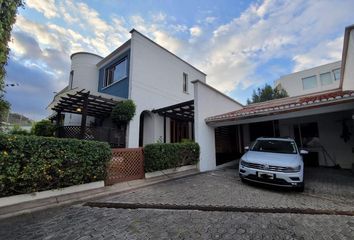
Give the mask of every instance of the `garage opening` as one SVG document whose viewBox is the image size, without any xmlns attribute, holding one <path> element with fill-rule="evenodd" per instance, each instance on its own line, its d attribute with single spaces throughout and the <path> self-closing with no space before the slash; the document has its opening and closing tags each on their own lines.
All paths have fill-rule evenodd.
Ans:
<svg viewBox="0 0 354 240">
<path fill-rule="evenodd" d="M 220 165 L 237 159 L 242 155 L 243 146 L 243 142 L 242 129 L 239 125 L 229 126 L 219 127 L 215 128 L 215 138 L 216 160 L 216 165 Z"/>
</svg>

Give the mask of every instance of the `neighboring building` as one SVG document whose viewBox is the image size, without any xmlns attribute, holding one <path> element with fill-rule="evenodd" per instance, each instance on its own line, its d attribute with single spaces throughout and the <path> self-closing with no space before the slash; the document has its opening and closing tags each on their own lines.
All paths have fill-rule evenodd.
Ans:
<svg viewBox="0 0 354 240">
<path fill-rule="evenodd" d="M 283 76 L 275 82 L 275 86 L 284 88 L 290 97 L 303 95 L 313 93 L 335 89 L 339 89 L 340 79 L 341 65 L 341 61 L 334 62 L 309 69 Z"/>
</svg>

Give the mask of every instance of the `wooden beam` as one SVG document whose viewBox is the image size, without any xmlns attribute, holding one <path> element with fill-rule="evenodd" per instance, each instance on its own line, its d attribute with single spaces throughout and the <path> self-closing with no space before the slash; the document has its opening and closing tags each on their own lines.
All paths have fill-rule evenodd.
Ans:
<svg viewBox="0 0 354 240">
<path fill-rule="evenodd" d="M 166 115 L 164 115 L 163 118 L 163 129 L 164 127 L 163 131 L 164 129 L 163 134 L 163 139 L 165 144 L 166 142 Z"/>
<path fill-rule="evenodd" d="M 80 138 L 83 139 L 84 139 L 85 135 L 86 127 L 87 111 L 88 105 L 88 100 L 89 92 L 83 97 L 85 97 L 84 99 L 84 103 L 82 111 L 81 123 L 80 134 Z"/>
</svg>

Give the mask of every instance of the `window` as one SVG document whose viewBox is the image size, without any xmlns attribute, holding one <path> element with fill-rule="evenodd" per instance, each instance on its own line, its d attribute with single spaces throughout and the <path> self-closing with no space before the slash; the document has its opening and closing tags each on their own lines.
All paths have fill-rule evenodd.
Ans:
<svg viewBox="0 0 354 240">
<path fill-rule="evenodd" d="M 74 72 L 73 69 L 70 73 L 69 84 L 70 89 L 72 89 L 73 83 Z"/>
<path fill-rule="evenodd" d="M 292 141 L 272 140 L 257 140 L 256 142 L 251 149 L 251 151 L 268 152 L 276 153 L 293 154 L 297 154 L 297 149 L 295 144 L 296 143 Z"/>
<path fill-rule="evenodd" d="M 302 79 L 303 85 L 303 89 L 305 90 L 315 88 L 317 87 L 317 80 L 316 76 L 313 76 L 305 78 Z"/>
<path fill-rule="evenodd" d="M 113 66 L 109 67 L 105 70 L 105 76 L 104 87 L 108 86 L 123 79 L 127 77 L 127 58 L 124 59 L 117 64 Z"/>
<path fill-rule="evenodd" d="M 323 86 L 331 84 L 333 82 L 332 77 L 330 72 L 328 72 L 326 73 L 320 74 L 320 79 L 322 87 Z"/>
<path fill-rule="evenodd" d="M 187 93 L 188 91 L 188 74 L 184 73 L 183 74 L 183 92 Z"/>
<path fill-rule="evenodd" d="M 336 69 L 332 71 L 334 76 L 334 79 L 335 81 L 340 80 L 340 73 L 341 69 L 339 68 L 337 69 Z"/>
</svg>

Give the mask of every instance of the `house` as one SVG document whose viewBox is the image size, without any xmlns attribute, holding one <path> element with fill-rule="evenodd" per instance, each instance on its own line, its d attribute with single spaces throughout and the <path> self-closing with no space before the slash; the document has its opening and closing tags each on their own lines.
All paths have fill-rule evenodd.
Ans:
<svg viewBox="0 0 354 240">
<path fill-rule="evenodd" d="M 53 110 L 52 121 L 56 120 L 58 125 L 62 125 L 60 133 L 60 137 L 73 137 L 109 141 L 112 146 L 129 147 L 143 146 L 149 143 L 162 142 L 178 142 L 184 139 L 194 139 L 194 92 L 192 80 L 197 80 L 202 83 L 206 83 L 206 74 L 156 43 L 133 28 L 130 39 L 110 54 L 104 58 L 95 54 L 84 52 L 75 53 L 71 55 L 71 66 L 68 83 L 64 89 L 57 93 L 48 108 Z M 113 124 L 109 117 L 112 108 L 116 103 L 127 99 L 132 99 L 136 105 L 136 115 L 129 123 L 127 127 L 127 136 Z M 84 112 L 84 104 L 87 100 L 87 106 Z"/>
<path fill-rule="evenodd" d="M 58 93 L 48 107 L 54 111 L 52 118 L 63 130 L 60 136 L 108 141 L 114 147 L 136 147 L 157 142 L 178 142 L 184 139 L 193 139 L 200 144 L 201 151 L 199 167 L 200 171 L 214 170 L 218 165 L 238 158 L 244 153 L 244 147 L 260 136 L 287 136 L 295 138 L 300 147 L 305 147 L 311 151 L 308 162 L 310 165 L 337 166 L 350 169 L 354 161 L 354 71 L 352 67 L 354 63 L 354 25 L 345 29 L 344 43 L 342 61 L 329 64 L 285 76 L 276 81 L 276 85 L 287 90 L 291 97 L 244 106 L 206 83 L 206 74 L 133 29 L 131 33 L 131 39 L 104 58 L 90 53 L 76 53 L 71 56 L 72 62 L 68 86 Z M 128 125 L 126 137 L 120 128 L 113 125 L 110 119 L 110 112 L 116 103 L 131 98 L 137 106 L 136 115 Z"/>
</svg>

